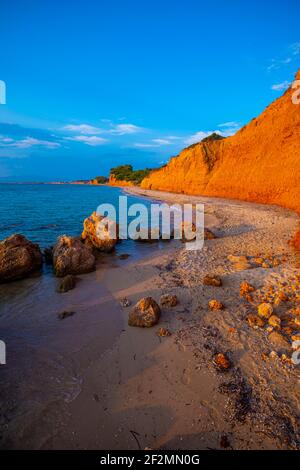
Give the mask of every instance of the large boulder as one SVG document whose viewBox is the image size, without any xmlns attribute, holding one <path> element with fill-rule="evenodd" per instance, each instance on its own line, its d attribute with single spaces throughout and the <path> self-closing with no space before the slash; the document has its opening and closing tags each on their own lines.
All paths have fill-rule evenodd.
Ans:
<svg viewBox="0 0 300 470">
<path fill-rule="evenodd" d="M 91 272 L 95 267 L 95 258 L 91 250 L 81 242 L 81 240 L 77 238 L 64 235 L 58 238 L 58 240 L 53 250 L 53 264 L 55 275 L 59 277 L 63 277 L 69 274 L 81 274 Z"/>
<path fill-rule="evenodd" d="M 42 254 L 39 246 L 26 239 L 23 235 L 15 234 L 0 242 L 0 282 L 5 282 L 12 281 L 23 278 L 27 276 L 34 271 L 40 268 L 42 264 Z"/>
<path fill-rule="evenodd" d="M 114 248 L 118 240 L 118 224 L 115 222 L 106 218 L 106 223 L 102 222 L 104 217 L 100 215 L 93 211 L 92 215 L 85 219 L 83 225 L 84 225 L 84 229 L 82 233 L 82 239 L 89 245 L 101 251 L 107 252 L 111 252 Z"/>
<path fill-rule="evenodd" d="M 160 317 L 161 311 L 159 306 L 156 302 L 152 297 L 147 297 L 141 299 L 134 307 L 130 313 L 128 319 L 128 326 L 147 327 L 151 327 L 158 323 Z"/>
</svg>

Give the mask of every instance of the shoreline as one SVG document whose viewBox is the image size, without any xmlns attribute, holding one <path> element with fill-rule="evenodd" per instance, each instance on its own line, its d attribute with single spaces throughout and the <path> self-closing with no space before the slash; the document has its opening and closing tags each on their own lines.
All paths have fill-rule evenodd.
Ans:
<svg viewBox="0 0 300 470">
<path fill-rule="evenodd" d="M 267 332 L 250 328 L 245 317 L 257 308 L 239 296 L 239 287 L 242 279 L 252 283 L 259 293 L 269 285 L 287 282 L 299 272 L 295 255 L 287 243 L 299 221 L 298 215 L 279 207 L 131 188 L 124 188 L 124 192 L 170 202 L 204 201 L 206 205 L 206 226 L 216 233 L 217 239 L 207 241 L 201 252 L 188 252 L 179 244 L 165 244 L 163 249 L 154 249 L 146 256 L 137 261 L 131 257 L 125 262 L 113 262 L 84 277 L 74 291 L 56 296 L 60 305 L 48 305 L 44 286 L 39 296 L 39 306 L 52 311 L 58 308 L 75 308 L 77 314 L 60 322 L 53 318 L 44 324 L 38 313 L 33 317 L 38 323 L 32 330 L 48 336 L 49 344 L 36 364 L 35 354 L 22 364 L 13 363 L 24 375 L 24 382 L 18 382 L 18 393 L 10 397 L 10 407 L 2 431 L 1 448 L 82 449 L 135 449 L 139 448 L 166 449 L 221 449 L 225 438 L 233 449 L 273 449 L 300 448 L 299 412 L 298 405 L 300 397 L 298 372 L 295 367 L 283 362 L 280 356 L 271 358 L 268 353 L 277 348 L 268 341 Z M 127 326 L 127 317 L 130 307 L 122 309 L 118 301 L 125 296 L 134 304 L 141 298 L 150 295 L 158 301 L 162 293 L 176 293 L 180 302 L 177 307 L 163 310 L 159 325 L 148 330 Z M 258 255 L 279 257 L 280 265 L 271 268 L 234 266 L 227 259 L 228 255 L 253 257 Z M 214 352 L 227 352 L 233 365 L 231 370 L 223 374 L 215 369 L 212 359 Z M 53 376 L 70 385 L 57 393 L 58 385 L 48 376 L 42 375 L 43 381 L 36 380 L 31 374 L 51 362 Z M 223 287 L 202 286 L 203 276 L 211 272 L 221 275 Z M 225 310 L 210 313 L 207 304 L 210 298 L 219 298 L 225 305 Z M 160 339 L 155 332 L 161 327 L 169 328 L 173 336 Z M 44 402 L 39 393 L 45 388 L 51 392 Z M 225 392 L 227 384 L 232 384 L 231 393 Z M 29 286 L 33 280 L 26 280 Z"/>
</svg>

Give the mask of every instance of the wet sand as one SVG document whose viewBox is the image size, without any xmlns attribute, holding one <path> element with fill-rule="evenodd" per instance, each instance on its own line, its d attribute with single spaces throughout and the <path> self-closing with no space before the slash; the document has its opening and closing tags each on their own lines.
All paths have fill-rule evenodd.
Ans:
<svg viewBox="0 0 300 470">
<path fill-rule="evenodd" d="M 129 258 L 125 261 L 103 259 L 96 272 L 83 276 L 75 290 L 62 294 L 55 294 L 55 280 L 49 276 L 25 281 L 24 289 L 36 289 L 31 301 L 24 306 L 24 315 L 30 316 L 31 322 L 12 323 L 8 310 L 4 311 L 1 324 L 1 337 L 6 334 L 8 351 L 7 366 L 1 368 L 1 448 L 28 449 L 219 449 L 224 447 L 238 449 L 300 449 L 299 409 L 300 397 L 299 367 L 283 361 L 279 351 L 277 357 L 268 353 L 277 348 L 269 342 L 267 329 L 253 330 L 246 321 L 247 315 L 256 311 L 256 303 L 264 289 L 271 285 L 277 290 L 279 283 L 294 284 L 293 277 L 299 273 L 299 261 L 287 243 L 300 220 L 294 213 L 278 207 L 209 198 L 202 198 L 129 188 L 128 192 L 170 202 L 205 202 L 206 226 L 214 231 L 219 238 L 206 241 L 202 251 L 187 251 L 180 242 L 164 243 L 163 249 L 148 246 L 142 259 Z M 121 308 L 119 300 L 126 296 L 133 304 L 142 297 L 151 295 L 158 301 L 162 293 L 176 294 L 180 301 L 178 306 L 163 310 L 159 325 L 149 329 L 132 328 L 127 325 L 128 308 Z M 228 255 L 272 257 L 278 258 L 278 265 L 272 268 L 236 266 L 227 259 Z M 215 369 L 212 358 L 216 352 L 227 352 L 233 367 L 224 373 Z M 257 288 L 252 304 L 239 296 L 239 286 L 244 279 Z M 223 287 L 203 286 L 203 276 L 209 273 L 221 275 Z M 212 313 L 206 305 L 214 297 L 225 303 L 225 310 Z M 64 309 L 76 311 L 74 315 L 63 320 L 57 320 L 57 313 Z M 161 338 L 155 335 L 159 327 L 167 327 L 172 333 L 171 337 Z M 294 305 L 289 303 L 278 307 L 278 315 Z M 14 289 L 15 283 L 7 288 Z"/>
</svg>

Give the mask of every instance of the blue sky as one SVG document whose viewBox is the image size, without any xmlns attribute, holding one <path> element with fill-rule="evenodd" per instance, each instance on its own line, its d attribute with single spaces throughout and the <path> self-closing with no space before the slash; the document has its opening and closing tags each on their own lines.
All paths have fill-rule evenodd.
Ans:
<svg viewBox="0 0 300 470">
<path fill-rule="evenodd" d="M 0 77 L 6 84 L 6 104 L 0 104 L 0 180 L 54 180 L 85 178 L 108 173 L 111 167 L 124 163 L 131 163 L 136 168 L 159 166 L 189 144 L 199 140 L 212 131 L 218 131 L 227 136 L 256 116 L 288 86 L 300 65 L 299 0 L 247 1 L 147 1 L 59 1 L 2 0 L 0 39 L 1 48 Z"/>
</svg>

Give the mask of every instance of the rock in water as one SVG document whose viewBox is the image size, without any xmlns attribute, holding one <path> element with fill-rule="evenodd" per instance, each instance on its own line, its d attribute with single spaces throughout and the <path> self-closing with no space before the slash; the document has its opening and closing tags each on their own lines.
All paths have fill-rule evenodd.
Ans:
<svg viewBox="0 0 300 470">
<path fill-rule="evenodd" d="M 60 293 L 64 293 L 75 288 L 78 278 L 75 276 L 71 274 L 68 274 L 68 275 L 62 278 L 59 282 L 57 287 L 57 291 Z"/>
<path fill-rule="evenodd" d="M 95 258 L 91 250 L 82 243 L 80 239 L 64 235 L 59 238 L 53 250 L 53 264 L 55 275 L 62 278 L 68 274 L 82 274 L 94 270 L 95 266 Z"/>
<path fill-rule="evenodd" d="M 101 251 L 107 252 L 111 252 L 114 248 L 118 240 L 118 225 L 114 221 L 107 219 L 105 223 L 101 221 L 106 218 L 94 212 L 90 216 L 84 220 L 84 229 L 82 233 L 82 239 L 88 242 L 95 248 Z"/>
<path fill-rule="evenodd" d="M 40 268 L 42 264 L 42 254 L 39 246 L 26 239 L 23 235 L 15 234 L 0 242 L 0 282 L 6 282 L 24 278 L 34 271 Z"/>
<path fill-rule="evenodd" d="M 141 299 L 134 307 L 130 313 L 128 319 L 128 325 L 132 326 L 143 327 L 151 327 L 158 323 L 160 316 L 161 312 L 160 308 L 156 302 L 152 297 L 147 297 Z"/>
</svg>

